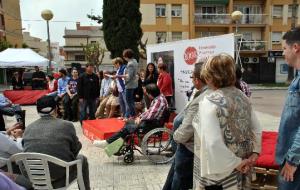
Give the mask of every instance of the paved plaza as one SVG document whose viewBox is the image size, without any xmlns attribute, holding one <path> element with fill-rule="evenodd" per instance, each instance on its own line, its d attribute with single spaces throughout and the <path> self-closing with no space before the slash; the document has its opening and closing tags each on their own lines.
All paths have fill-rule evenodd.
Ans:
<svg viewBox="0 0 300 190">
<path fill-rule="evenodd" d="M 123 157 L 107 157 L 104 151 L 93 146 L 90 140 L 88 140 L 83 134 L 79 122 L 74 123 L 78 136 L 83 145 L 82 149 L 80 153 L 88 157 L 88 159 L 90 166 L 90 177 L 92 189 L 97 190 L 124 190 L 128 189 L 133 190 L 160 190 L 164 184 L 170 164 L 162 165 L 155 165 L 148 161 L 141 155 L 137 153 L 135 155 L 135 162 L 130 165 L 123 164 Z M 265 130 L 277 131 L 280 118 L 267 113 L 256 111 L 256 113 L 263 128 Z M 35 106 L 22 106 L 26 111 L 26 119 L 27 125 L 39 118 Z M 14 123 L 15 119 L 11 117 L 6 118 L 8 126 Z M 74 184 L 71 189 L 77 189 L 77 185 Z M 254 107 L 256 107 L 258 103 L 254 100 Z M 257 96 L 254 91 L 253 97 Z"/>
</svg>

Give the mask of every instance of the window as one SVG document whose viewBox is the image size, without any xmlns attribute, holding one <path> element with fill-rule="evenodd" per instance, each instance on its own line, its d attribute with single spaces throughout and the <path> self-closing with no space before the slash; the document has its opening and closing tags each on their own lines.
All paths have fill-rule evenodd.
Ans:
<svg viewBox="0 0 300 190">
<path fill-rule="evenodd" d="M 172 41 L 177 41 L 182 40 L 182 32 L 172 32 Z"/>
<path fill-rule="evenodd" d="M 283 14 L 283 6 L 281 5 L 274 5 L 273 8 L 273 17 L 281 18 Z"/>
<path fill-rule="evenodd" d="M 162 43 L 166 42 L 166 36 L 167 38 L 166 32 L 156 32 L 156 37 L 157 43 Z"/>
<path fill-rule="evenodd" d="M 251 41 L 252 39 L 252 32 L 243 32 L 243 40 L 247 41 Z"/>
<path fill-rule="evenodd" d="M 283 32 L 272 32 L 272 43 L 275 44 L 281 43 L 282 33 Z"/>
<path fill-rule="evenodd" d="M 202 14 L 224 14 L 226 11 L 225 6 L 202 6 L 201 9 L 200 8 Z"/>
<path fill-rule="evenodd" d="M 293 5 L 289 5 L 288 8 L 288 17 L 291 18 L 292 17 Z M 298 9 L 298 5 L 296 5 L 296 16 L 297 18 Z"/>
<path fill-rule="evenodd" d="M 89 43 L 93 43 L 91 44 L 96 43 L 96 41 L 92 41 Z"/>
<path fill-rule="evenodd" d="M 4 16 L 2 15 L 0 15 L 0 30 L 4 30 L 5 28 L 5 23 Z"/>
<path fill-rule="evenodd" d="M 75 61 L 85 61 L 85 55 L 75 55 Z"/>
<path fill-rule="evenodd" d="M 262 6 L 260 5 L 234 5 L 234 10 L 240 11 L 244 14 L 262 14 Z"/>
<path fill-rule="evenodd" d="M 166 5 L 156 5 L 156 17 L 162 17 L 166 16 Z"/>
<path fill-rule="evenodd" d="M 171 13 L 172 17 L 181 17 L 182 15 L 182 6 L 180 5 L 172 5 L 172 8 Z"/>
</svg>

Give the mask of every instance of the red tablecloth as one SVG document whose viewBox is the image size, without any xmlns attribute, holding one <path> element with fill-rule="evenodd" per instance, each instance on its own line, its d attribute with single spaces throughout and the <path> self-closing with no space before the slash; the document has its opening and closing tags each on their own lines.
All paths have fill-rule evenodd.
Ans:
<svg viewBox="0 0 300 190">
<path fill-rule="evenodd" d="M 5 90 L 3 94 L 4 94 L 4 96 L 11 100 L 14 104 L 27 105 L 31 105 L 36 103 L 37 99 L 38 99 L 43 96 L 47 94 L 48 94 L 48 90 Z"/>
</svg>

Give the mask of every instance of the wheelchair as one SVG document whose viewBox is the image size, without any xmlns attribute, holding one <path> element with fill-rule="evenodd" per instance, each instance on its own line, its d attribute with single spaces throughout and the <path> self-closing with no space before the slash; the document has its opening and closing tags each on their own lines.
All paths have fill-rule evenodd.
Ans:
<svg viewBox="0 0 300 190">
<path fill-rule="evenodd" d="M 171 143 L 172 137 L 173 139 L 173 134 L 172 130 L 171 130 L 166 127 L 166 123 L 169 121 L 170 113 L 175 110 L 169 109 L 164 112 L 162 117 L 159 121 L 159 125 L 148 128 L 138 128 L 134 133 L 127 136 L 124 140 L 124 142 L 118 152 L 113 155 L 118 156 L 124 156 L 123 159 L 124 163 L 129 164 L 133 163 L 135 158 L 134 157 L 134 152 L 137 151 L 141 154 L 145 156 L 150 162 L 157 164 L 164 164 L 170 162 L 174 158 L 174 154 L 172 150 Z"/>
</svg>

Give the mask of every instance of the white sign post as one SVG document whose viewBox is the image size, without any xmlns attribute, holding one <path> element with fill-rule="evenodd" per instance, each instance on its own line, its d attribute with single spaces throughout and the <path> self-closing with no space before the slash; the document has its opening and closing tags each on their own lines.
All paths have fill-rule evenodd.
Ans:
<svg viewBox="0 0 300 190">
<path fill-rule="evenodd" d="M 175 90 L 175 102 L 176 112 L 179 112 L 183 109 L 187 102 L 187 98 L 186 93 L 193 86 L 191 78 L 193 71 L 195 63 L 199 60 L 204 60 L 209 57 L 221 53 L 226 53 L 234 57 L 234 34 L 227 34 L 218 36 L 202 38 L 190 40 L 186 40 L 174 42 L 151 45 L 147 45 L 147 59 L 148 63 L 152 62 L 156 64 L 161 61 L 165 62 L 168 66 L 169 71 L 173 77 L 173 83 Z"/>
</svg>

